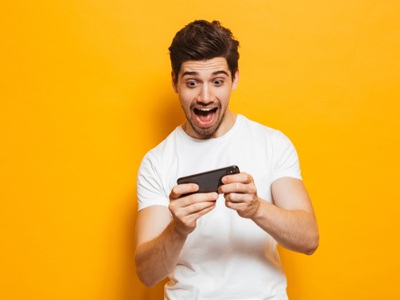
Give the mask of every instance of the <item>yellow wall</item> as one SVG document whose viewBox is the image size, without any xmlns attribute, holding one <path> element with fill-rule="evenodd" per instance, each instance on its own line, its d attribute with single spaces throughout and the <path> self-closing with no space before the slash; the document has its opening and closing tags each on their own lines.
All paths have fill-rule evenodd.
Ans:
<svg viewBox="0 0 400 300">
<path fill-rule="evenodd" d="M 400 299 L 397 232 L 400 228 L 398 189 L 400 129 L 400 57 L 399 1 L 344 0 L 332 1 L 239 1 L 103 1 L 39 1 L 5 1 L 0 12 L 0 125 L 0 299 L 15 300 L 102 300 L 155 299 L 163 290 L 160 286 L 150 290 L 140 284 L 135 274 L 132 256 L 136 205 L 135 177 L 141 157 L 184 119 L 170 85 L 167 49 L 175 32 L 193 19 L 218 19 L 231 28 L 241 43 L 241 82 L 231 101 L 233 110 L 284 132 L 294 141 L 300 156 L 304 179 L 312 197 L 321 230 L 321 246 L 312 257 L 282 251 L 289 282 L 290 299 Z"/>
</svg>

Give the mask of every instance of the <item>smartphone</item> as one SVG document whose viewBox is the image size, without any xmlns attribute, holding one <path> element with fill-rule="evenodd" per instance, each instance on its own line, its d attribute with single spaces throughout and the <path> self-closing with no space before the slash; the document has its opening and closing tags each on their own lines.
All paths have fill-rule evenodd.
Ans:
<svg viewBox="0 0 400 300">
<path fill-rule="evenodd" d="M 222 168 L 208 171 L 179 178 L 177 181 L 178 184 L 189 183 L 196 183 L 199 187 L 198 193 L 217 192 L 219 187 L 223 184 L 221 180 L 224 176 L 228 175 L 240 173 L 238 166 L 234 165 Z"/>
</svg>

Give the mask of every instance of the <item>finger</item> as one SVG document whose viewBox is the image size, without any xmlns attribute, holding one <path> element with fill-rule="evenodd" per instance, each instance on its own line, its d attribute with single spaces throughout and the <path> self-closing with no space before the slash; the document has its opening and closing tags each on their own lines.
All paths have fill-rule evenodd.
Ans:
<svg viewBox="0 0 400 300">
<path fill-rule="evenodd" d="M 252 211 L 248 209 L 248 207 L 242 203 L 238 204 L 237 203 L 227 202 L 226 205 L 229 208 L 236 211 L 241 217 L 244 217 L 251 214 Z"/>
<path fill-rule="evenodd" d="M 194 193 L 198 191 L 199 187 L 198 185 L 193 183 L 188 183 L 190 184 L 182 184 L 174 186 L 171 191 L 170 196 L 169 195 L 170 200 L 178 199 L 184 195 Z"/>
<path fill-rule="evenodd" d="M 209 212 L 215 208 L 215 202 L 211 205 L 200 210 L 194 213 L 180 217 L 175 215 L 173 216 L 176 223 L 181 229 L 184 232 L 189 233 L 193 231 L 196 227 L 197 223 L 197 219 L 198 219 Z"/>
<path fill-rule="evenodd" d="M 252 194 L 238 193 L 225 193 L 224 196 L 226 202 L 235 203 L 243 203 L 250 202 L 254 200 L 254 198 Z"/>
<path fill-rule="evenodd" d="M 218 196 L 218 194 L 214 193 L 200 193 L 196 194 L 192 194 L 178 199 L 170 203 L 170 206 L 172 206 L 183 209 L 187 214 L 194 213 L 195 213 L 203 209 L 203 208 L 214 204 Z"/>
<path fill-rule="evenodd" d="M 216 203 L 215 202 L 213 203 L 207 207 L 206 207 L 203 209 L 197 212 L 194 216 L 196 219 L 196 220 L 202 216 L 208 213 L 213 210 L 216 206 Z"/>
<path fill-rule="evenodd" d="M 190 232 L 195 228 L 197 219 L 206 214 L 216 207 L 216 199 L 219 195 L 215 193 L 210 193 L 206 194 L 192 195 L 187 197 L 181 198 L 175 201 L 170 202 L 169 207 L 175 221 L 183 226 L 184 231 Z M 181 202 L 185 202 L 191 198 L 192 202 L 188 205 L 184 206 L 179 206 Z M 202 200 L 200 201 L 193 201 L 194 200 Z"/>
<path fill-rule="evenodd" d="M 229 175 L 227 175 L 222 178 L 222 182 L 223 184 L 227 184 L 235 182 L 239 182 L 244 183 L 244 184 L 253 182 L 253 178 L 250 174 L 243 172 L 241 172 L 241 173 Z"/>
<path fill-rule="evenodd" d="M 225 202 L 226 207 L 227 207 L 236 211 L 242 217 L 248 218 L 252 217 L 257 210 L 260 204 L 259 199 L 258 199 L 246 197 L 238 201 L 229 199 L 228 198 Z"/>
<path fill-rule="evenodd" d="M 209 205 L 213 205 L 216 201 L 218 197 L 218 193 L 212 192 L 214 193 L 199 193 L 193 194 L 179 198 L 169 202 L 169 207 L 171 211 L 176 212 L 181 211 L 182 214 L 185 215 L 197 212 L 198 211 Z"/>
<path fill-rule="evenodd" d="M 232 183 L 221 185 L 218 191 L 219 193 L 226 194 L 234 193 L 241 194 L 257 194 L 257 190 L 255 185 L 254 182 L 246 184 L 238 182 L 233 182 L 235 183 Z"/>
<path fill-rule="evenodd" d="M 215 207 L 216 203 L 215 201 L 208 201 L 206 202 L 197 202 L 185 208 L 187 213 L 191 215 L 198 216 L 198 217 L 203 215 Z"/>
</svg>

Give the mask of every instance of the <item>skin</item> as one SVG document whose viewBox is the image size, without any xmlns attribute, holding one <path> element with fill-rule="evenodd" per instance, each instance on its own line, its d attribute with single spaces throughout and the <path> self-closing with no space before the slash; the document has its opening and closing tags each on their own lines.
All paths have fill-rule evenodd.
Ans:
<svg viewBox="0 0 400 300">
<path fill-rule="evenodd" d="M 319 242 L 319 235 L 316 220 L 309 196 L 302 181 L 294 178 L 281 178 L 272 183 L 271 189 L 273 204 L 258 197 L 253 177 L 249 174 L 243 172 L 239 174 L 225 176 L 222 180 L 224 184 L 220 187 L 218 192 L 224 195 L 226 207 L 237 211 L 239 216 L 250 219 L 277 240 L 279 244 L 289 249 L 306 254 L 311 254 L 317 249 Z M 189 194 L 198 191 L 198 186 L 194 184 L 181 184 L 173 187 L 169 196 L 170 202 L 169 207 L 153 206 L 144 209 L 138 212 L 136 242 L 136 260 L 137 274 L 145 285 L 152 286 L 162 280 L 172 272 L 176 266 L 180 253 L 188 235 L 196 229 L 196 220 L 215 208 L 218 193 L 203 193 Z M 183 62 L 179 75 L 172 74 L 173 87 L 178 96 L 187 120 L 182 126 L 186 133 L 194 138 L 203 139 L 214 138 L 224 135 L 235 124 L 236 116 L 228 107 L 231 92 L 237 87 L 239 76 L 238 70 L 232 79 L 225 58 L 218 57 L 209 60 Z"/>
<path fill-rule="evenodd" d="M 236 89 L 239 78 L 239 72 L 237 71 L 232 78 L 225 58 L 219 57 L 209 60 L 183 62 L 180 73 L 176 76 L 172 74 L 173 89 L 177 93 L 187 121 L 182 126 L 186 133 L 191 136 L 198 139 L 205 139 L 219 137 L 226 133 L 234 125 L 237 115 L 230 111 L 228 107 L 231 92 Z M 207 111 L 213 112 L 208 115 L 209 118 L 200 118 L 198 111 L 208 112 Z"/>
</svg>

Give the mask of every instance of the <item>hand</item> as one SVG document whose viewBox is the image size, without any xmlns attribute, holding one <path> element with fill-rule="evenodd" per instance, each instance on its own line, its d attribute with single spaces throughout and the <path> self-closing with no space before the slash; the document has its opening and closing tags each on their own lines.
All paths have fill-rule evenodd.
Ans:
<svg viewBox="0 0 400 300">
<path fill-rule="evenodd" d="M 253 179 L 251 175 L 243 172 L 239 173 L 240 174 L 229 175 L 222 178 L 222 184 L 217 192 L 224 194 L 225 201 L 225 205 L 229 208 L 236 210 L 238 214 L 242 217 L 247 218 L 251 218 L 254 216 L 260 205 L 260 200 L 257 195 L 257 190 Z"/>
<path fill-rule="evenodd" d="M 186 235 L 194 231 L 197 219 L 209 212 L 215 207 L 218 197 L 218 193 L 213 192 L 211 193 L 195 193 L 199 188 L 197 184 L 181 184 L 175 186 L 171 191 L 169 198 L 170 200 L 169 209 L 171 213 L 177 230 L 181 233 Z"/>
</svg>

